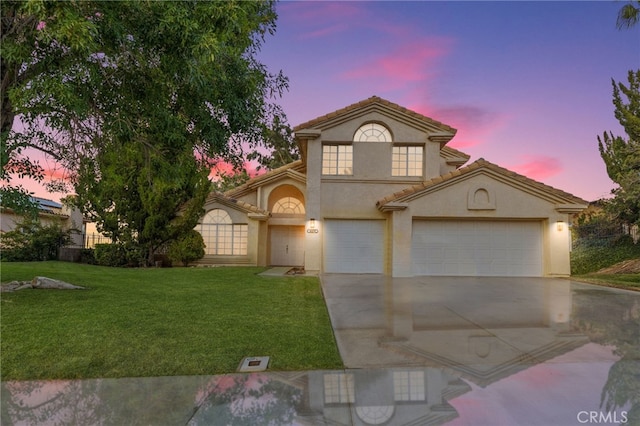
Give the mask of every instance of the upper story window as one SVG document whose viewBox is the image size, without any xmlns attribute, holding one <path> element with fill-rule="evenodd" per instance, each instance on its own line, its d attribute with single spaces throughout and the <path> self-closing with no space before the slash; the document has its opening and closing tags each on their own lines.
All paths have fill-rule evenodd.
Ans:
<svg viewBox="0 0 640 426">
<path fill-rule="evenodd" d="M 425 400 L 425 380 L 423 371 L 393 371 L 394 391 L 395 401 L 421 401 Z"/>
<path fill-rule="evenodd" d="M 325 175 L 353 175 L 353 149 L 352 145 L 323 145 L 322 174 Z"/>
<path fill-rule="evenodd" d="M 359 128 L 354 135 L 353 142 L 392 142 L 392 139 L 390 131 L 382 125 L 377 123 L 367 123 Z"/>
<path fill-rule="evenodd" d="M 302 202 L 296 198 L 292 197 L 284 197 L 275 202 L 272 213 L 277 214 L 287 214 L 296 215 L 305 214 L 305 210 L 304 206 Z"/>
<path fill-rule="evenodd" d="M 394 146 L 392 153 L 392 176 L 422 176 L 423 172 L 423 146 Z"/>
<path fill-rule="evenodd" d="M 354 376 L 350 373 L 328 373 L 323 375 L 324 387 L 324 394 L 325 404 L 340 403 L 355 403 L 355 395 Z"/>
</svg>

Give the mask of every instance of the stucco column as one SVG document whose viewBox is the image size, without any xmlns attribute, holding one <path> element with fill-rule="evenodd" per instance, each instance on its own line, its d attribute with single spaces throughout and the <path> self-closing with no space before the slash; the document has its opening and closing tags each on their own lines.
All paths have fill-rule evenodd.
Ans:
<svg viewBox="0 0 640 426">
<path fill-rule="evenodd" d="M 436 142 L 427 142 L 425 145 L 425 160 L 423 176 L 427 180 L 440 176 L 440 143 Z"/>
<path fill-rule="evenodd" d="M 551 276 L 570 276 L 570 249 L 571 242 L 569 224 L 569 216 L 566 214 L 558 214 L 550 216 L 549 221 L 545 223 L 547 236 L 546 240 L 548 256 L 546 260 L 545 274 Z"/>
<path fill-rule="evenodd" d="M 391 240 L 391 270 L 390 272 L 393 277 L 408 277 L 412 276 L 412 267 L 411 262 L 412 256 L 411 252 L 412 242 L 412 220 L 411 211 L 405 205 L 404 208 L 392 211 L 389 240 Z"/>
<path fill-rule="evenodd" d="M 321 144 L 317 143 L 308 143 L 307 148 L 306 204 L 305 245 L 305 269 L 308 271 L 322 271 L 322 245 L 324 228 L 321 207 L 321 165 L 322 151 Z M 312 218 L 315 219 L 315 230 L 310 229 L 310 222 Z"/>
</svg>

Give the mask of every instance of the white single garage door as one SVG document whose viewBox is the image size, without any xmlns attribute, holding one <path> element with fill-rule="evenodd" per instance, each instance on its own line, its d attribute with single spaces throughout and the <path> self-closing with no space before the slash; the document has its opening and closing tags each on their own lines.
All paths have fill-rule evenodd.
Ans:
<svg viewBox="0 0 640 426">
<path fill-rule="evenodd" d="M 542 223 L 538 221 L 447 221 L 415 220 L 413 224 L 412 237 L 412 267 L 414 275 L 488 276 L 541 276 L 543 271 L 542 248 Z"/>
<path fill-rule="evenodd" d="M 385 220 L 333 220 L 325 220 L 324 228 L 324 254 L 325 272 L 342 273 L 384 273 L 384 252 Z"/>
</svg>

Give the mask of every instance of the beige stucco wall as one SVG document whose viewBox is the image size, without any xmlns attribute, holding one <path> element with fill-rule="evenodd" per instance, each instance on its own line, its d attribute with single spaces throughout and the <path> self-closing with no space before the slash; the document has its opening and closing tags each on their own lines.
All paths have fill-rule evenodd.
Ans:
<svg viewBox="0 0 640 426">
<path fill-rule="evenodd" d="M 544 199 L 514 187 L 491 176 L 481 174 L 456 181 L 408 202 L 407 209 L 393 213 L 392 219 L 394 234 L 393 248 L 391 254 L 394 276 L 411 276 L 411 221 L 416 218 L 515 220 L 539 220 L 542 225 L 544 274 L 551 276 L 566 276 L 570 274 L 570 254 L 569 215 L 556 211 L 556 204 L 552 200 Z M 469 193 L 480 189 L 486 189 L 493 198 L 495 209 L 492 204 L 485 209 L 477 209 L 469 200 Z"/>
<path fill-rule="evenodd" d="M 59 214 L 39 213 L 39 221 L 43 226 L 47 226 L 58 223 L 63 229 L 71 231 L 71 242 L 69 246 L 74 247 L 83 247 L 83 216 L 79 209 L 62 205 L 64 206 L 59 210 Z M 2 232 L 7 232 L 16 228 L 17 224 L 23 221 L 23 217 L 14 213 L 9 210 L 3 210 L 0 215 L 0 226 Z"/>
</svg>

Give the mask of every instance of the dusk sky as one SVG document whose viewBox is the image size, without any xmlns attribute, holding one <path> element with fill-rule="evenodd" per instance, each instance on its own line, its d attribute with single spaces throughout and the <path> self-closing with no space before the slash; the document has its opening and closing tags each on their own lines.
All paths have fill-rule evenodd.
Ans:
<svg viewBox="0 0 640 426">
<path fill-rule="evenodd" d="M 597 136 L 608 130 L 623 136 L 622 128 L 614 117 L 611 79 L 626 83 L 628 70 L 640 68 L 640 25 L 628 30 L 618 30 L 615 24 L 618 11 L 626 2 L 611 1 L 462 2 L 329 2 L 315 1 L 278 3 L 277 33 L 267 38 L 258 57 L 274 74 L 281 69 L 290 79 L 290 89 L 279 102 L 293 126 L 376 95 L 456 128 L 459 132 L 448 145 L 472 156 L 470 162 L 482 158 L 590 201 L 608 196 L 615 185 L 608 177 L 598 151 Z M 58 200 L 61 194 L 47 194 L 38 189 L 37 195 Z"/>
<path fill-rule="evenodd" d="M 626 83 L 628 70 L 640 68 L 640 24 L 631 30 L 618 30 L 615 24 L 618 11 L 625 3 L 619 1 L 573 2 L 323 2 L 279 2 L 276 36 L 266 38 L 260 57 L 274 73 L 281 69 L 290 78 L 290 89 L 281 102 L 291 125 L 296 125 L 375 95 L 401 105 L 458 129 L 458 134 L 448 145 L 471 155 L 471 161 L 482 158 L 589 200 L 608 196 L 614 185 L 608 177 L 598 151 L 597 136 L 608 130 L 622 136 L 622 129 L 613 114 L 611 78 Z"/>
</svg>

